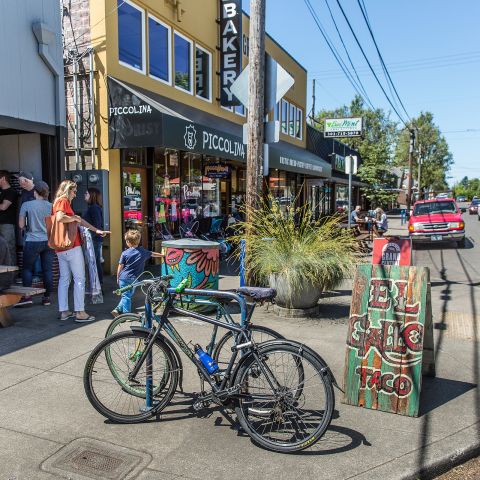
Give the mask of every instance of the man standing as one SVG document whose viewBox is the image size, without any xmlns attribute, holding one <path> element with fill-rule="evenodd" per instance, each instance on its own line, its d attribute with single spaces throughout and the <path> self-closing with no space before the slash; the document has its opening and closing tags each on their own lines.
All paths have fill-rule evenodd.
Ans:
<svg viewBox="0 0 480 480">
<path fill-rule="evenodd" d="M 34 194 L 34 178 L 32 174 L 28 172 L 22 171 L 15 175 L 18 179 L 19 185 L 22 190 L 20 201 L 20 207 L 25 201 L 30 201 L 35 199 Z"/>
<path fill-rule="evenodd" d="M 35 182 L 34 192 L 35 200 L 24 202 L 20 210 L 19 219 L 19 226 L 22 231 L 25 231 L 25 241 L 23 251 L 23 258 L 22 281 L 24 287 L 31 287 L 35 263 L 40 257 L 41 261 L 41 270 L 45 291 L 42 301 L 42 305 L 50 305 L 50 295 L 53 285 L 53 277 L 52 268 L 54 256 L 54 251 L 48 247 L 48 241 L 45 218 L 51 214 L 52 208 L 52 204 L 48 201 L 49 189 L 48 185 L 42 181 Z M 16 305 L 17 306 L 32 304 L 32 298 L 24 295 Z M 26 220 L 28 217 L 28 225 Z"/>
<path fill-rule="evenodd" d="M 15 232 L 17 201 L 17 193 L 11 186 L 9 182 L 9 173 L 4 170 L 0 170 L 0 235 L 2 235 L 7 243 L 10 254 L 12 265 L 16 265 L 16 249 Z"/>
</svg>

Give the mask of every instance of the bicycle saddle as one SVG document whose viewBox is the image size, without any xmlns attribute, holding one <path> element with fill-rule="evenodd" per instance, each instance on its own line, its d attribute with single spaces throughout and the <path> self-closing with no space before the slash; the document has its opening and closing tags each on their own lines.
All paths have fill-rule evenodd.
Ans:
<svg viewBox="0 0 480 480">
<path fill-rule="evenodd" d="M 255 300 L 262 301 L 269 301 L 274 299 L 276 295 L 276 290 L 272 288 L 252 287 L 241 287 L 235 290 L 237 293 L 249 296 Z"/>
</svg>

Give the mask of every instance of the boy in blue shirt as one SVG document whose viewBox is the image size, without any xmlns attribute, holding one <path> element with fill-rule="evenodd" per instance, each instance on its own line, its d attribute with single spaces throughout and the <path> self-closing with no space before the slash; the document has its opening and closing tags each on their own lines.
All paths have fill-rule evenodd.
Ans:
<svg viewBox="0 0 480 480">
<path fill-rule="evenodd" d="M 128 230 L 125 234 L 124 238 L 126 243 L 129 248 L 122 252 L 117 271 L 117 282 L 120 288 L 122 288 L 133 283 L 138 276 L 144 271 L 145 261 L 153 257 L 162 258 L 164 254 L 149 251 L 140 246 L 141 235 L 139 231 L 135 230 Z M 111 313 L 115 317 L 121 314 L 131 312 L 131 298 L 134 292 L 134 289 L 122 293 L 120 302 L 117 306 Z"/>
</svg>

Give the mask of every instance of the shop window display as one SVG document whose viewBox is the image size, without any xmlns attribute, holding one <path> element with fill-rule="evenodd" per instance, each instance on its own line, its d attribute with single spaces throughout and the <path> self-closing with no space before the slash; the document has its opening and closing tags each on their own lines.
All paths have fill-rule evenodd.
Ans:
<svg viewBox="0 0 480 480">
<path fill-rule="evenodd" d="M 180 180 L 178 151 L 175 151 L 156 147 L 154 155 L 154 209 L 156 236 L 160 239 L 165 232 L 174 232 L 178 231 L 178 224 L 180 217 Z"/>
<path fill-rule="evenodd" d="M 270 171 L 269 186 L 270 193 L 278 204 L 281 210 L 285 212 L 288 207 L 294 203 L 296 192 L 296 175 L 275 169 Z"/>
</svg>

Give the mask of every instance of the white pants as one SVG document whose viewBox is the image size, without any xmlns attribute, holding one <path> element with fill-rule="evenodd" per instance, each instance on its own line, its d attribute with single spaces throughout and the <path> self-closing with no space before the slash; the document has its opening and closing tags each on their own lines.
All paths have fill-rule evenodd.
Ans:
<svg viewBox="0 0 480 480">
<path fill-rule="evenodd" d="M 68 294 L 71 278 L 73 274 L 74 288 L 73 287 L 74 298 L 74 311 L 84 311 L 85 287 L 85 265 L 82 247 L 78 246 L 71 249 L 57 253 L 59 265 L 60 275 L 58 287 L 59 312 L 69 311 Z"/>
</svg>

